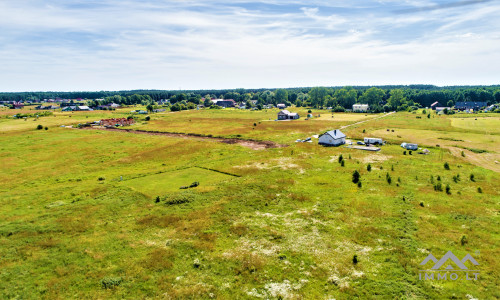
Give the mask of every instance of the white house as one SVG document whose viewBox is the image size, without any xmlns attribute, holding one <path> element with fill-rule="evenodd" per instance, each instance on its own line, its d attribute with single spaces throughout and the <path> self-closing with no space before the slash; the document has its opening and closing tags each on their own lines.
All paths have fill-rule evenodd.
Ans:
<svg viewBox="0 0 500 300">
<path fill-rule="evenodd" d="M 285 104 L 277 104 L 277 108 L 279 109 L 283 109 L 287 107 L 286 106 Z"/>
<path fill-rule="evenodd" d="M 402 143 L 401 146 L 402 147 L 406 149 L 407 150 L 418 150 L 418 144 L 406 143 Z"/>
<path fill-rule="evenodd" d="M 383 140 L 380 138 L 366 138 L 365 136 L 364 141 L 364 143 L 368 145 L 369 144 L 376 144 L 381 145 L 383 144 Z"/>
<path fill-rule="evenodd" d="M 299 119 L 299 115 L 296 113 L 292 113 L 287 110 L 283 110 L 278 113 L 278 120 L 284 120 L 295 119 Z"/>
<path fill-rule="evenodd" d="M 353 112 L 367 112 L 369 109 L 369 105 L 367 104 L 354 104 L 353 107 Z"/>
<path fill-rule="evenodd" d="M 320 145 L 329 146 L 338 146 L 346 143 L 345 142 L 346 135 L 344 134 L 339 130 L 332 130 L 322 134 L 319 138 L 319 143 Z"/>
</svg>

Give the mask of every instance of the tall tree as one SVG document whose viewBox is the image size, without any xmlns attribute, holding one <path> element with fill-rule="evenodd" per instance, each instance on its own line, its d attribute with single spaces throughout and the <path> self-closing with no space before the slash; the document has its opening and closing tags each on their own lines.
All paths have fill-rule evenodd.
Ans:
<svg viewBox="0 0 500 300">
<path fill-rule="evenodd" d="M 288 101 L 288 92 L 286 90 L 282 89 L 277 89 L 275 93 L 276 102 L 279 103 L 284 103 Z"/>
</svg>

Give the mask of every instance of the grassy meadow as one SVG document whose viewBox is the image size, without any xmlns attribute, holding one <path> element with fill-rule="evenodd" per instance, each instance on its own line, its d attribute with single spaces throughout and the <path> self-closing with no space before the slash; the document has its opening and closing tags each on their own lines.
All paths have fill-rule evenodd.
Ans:
<svg viewBox="0 0 500 300">
<path fill-rule="evenodd" d="M 111 117 L 127 117 L 131 108 L 114 111 L 61 113 L 37 119 L 13 119 L 8 117 L 20 111 L 2 110 L 0 116 L 0 298 L 13 299 L 123 298 L 208 299 L 463 299 L 499 299 L 500 239 L 499 205 L 500 195 L 500 135 L 498 114 L 487 114 L 443 116 L 407 113 L 384 115 L 336 113 L 313 109 L 314 118 L 306 121 L 307 109 L 290 108 L 302 117 L 295 121 L 274 121 L 278 111 L 198 110 L 152 114 L 149 123 L 141 115 L 134 129 L 170 132 L 177 132 L 273 141 L 289 147 L 258 150 L 213 141 L 98 130 L 82 130 L 59 127 Z M 430 252 L 438 259 L 450 250 L 460 259 L 469 253 L 479 262 L 479 280 L 419 280 L 420 263 Z M 381 137 L 389 141 L 378 153 L 341 147 L 326 148 L 314 143 L 295 143 L 296 140 L 348 125 L 342 131 L 353 141 L 368 136 Z M 401 141 L 415 142 L 431 151 L 429 155 L 402 153 Z M 361 174 L 361 187 L 351 181 L 355 169 Z M 180 189 L 198 181 L 198 187 Z M 35 130 L 39 123 L 49 130 Z"/>
</svg>

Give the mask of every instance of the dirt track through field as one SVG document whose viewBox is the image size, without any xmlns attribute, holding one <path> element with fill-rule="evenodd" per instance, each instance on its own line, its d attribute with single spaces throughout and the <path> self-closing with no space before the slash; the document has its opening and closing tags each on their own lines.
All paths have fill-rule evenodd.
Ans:
<svg viewBox="0 0 500 300">
<path fill-rule="evenodd" d="M 207 136 L 195 134 L 187 133 L 174 133 L 170 132 L 148 131 L 128 129 L 113 128 L 95 127 L 85 127 L 82 129 L 93 130 L 102 130 L 120 132 L 125 132 L 137 134 L 155 135 L 188 139 L 209 140 L 220 142 L 228 144 L 236 144 L 255 150 L 262 150 L 272 148 L 279 148 L 286 147 L 289 145 L 278 144 L 274 142 L 270 141 L 262 141 L 247 139 L 228 138 Z"/>
<path fill-rule="evenodd" d="M 371 121 L 385 117 L 386 117 L 396 112 L 391 112 L 375 118 L 371 118 L 366 120 L 361 121 L 351 124 L 340 127 L 340 129 L 344 129 L 349 127 L 361 124 L 367 122 Z"/>
</svg>

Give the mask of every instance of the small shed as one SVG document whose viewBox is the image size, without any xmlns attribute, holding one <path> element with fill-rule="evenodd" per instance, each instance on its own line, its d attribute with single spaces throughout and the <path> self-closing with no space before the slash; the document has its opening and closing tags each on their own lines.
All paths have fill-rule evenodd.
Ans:
<svg viewBox="0 0 500 300">
<path fill-rule="evenodd" d="M 380 138 L 369 138 L 365 137 L 364 139 L 364 143 L 367 145 L 371 144 L 376 145 L 382 145 L 384 143 L 382 139 Z"/>
<path fill-rule="evenodd" d="M 319 144 L 325 146 L 339 146 L 345 144 L 345 141 L 346 135 L 339 130 L 332 130 L 322 134 L 319 138 Z"/>
<path fill-rule="evenodd" d="M 402 147 L 406 149 L 407 150 L 418 150 L 418 144 L 406 143 L 402 143 L 401 146 Z"/>
</svg>

